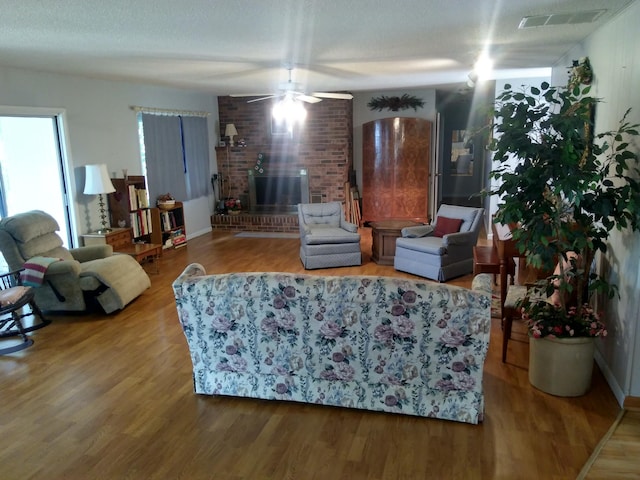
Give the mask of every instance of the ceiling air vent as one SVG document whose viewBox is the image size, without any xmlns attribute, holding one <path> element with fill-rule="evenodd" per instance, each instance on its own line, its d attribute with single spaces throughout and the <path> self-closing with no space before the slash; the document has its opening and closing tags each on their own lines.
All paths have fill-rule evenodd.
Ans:
<svg viewBox="0 0 640 480">
<path fill-rule="evenodd" d="M 596 21 L 600 16 L 606 12 L 606 8 L 600 10 L 582 11 L 571 13 L 540 15 L 523 17 L 519 25 L 519 29 L 531 28 L 544 26 L 548 26 L 572 24 L 591 23 Z"/>
</svg>

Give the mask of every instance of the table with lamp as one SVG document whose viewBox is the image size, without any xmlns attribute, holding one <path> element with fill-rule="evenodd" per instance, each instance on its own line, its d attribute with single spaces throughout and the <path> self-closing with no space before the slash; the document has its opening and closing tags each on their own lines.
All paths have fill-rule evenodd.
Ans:
<svg viewBox="0 0 640 480">
<path fill-rule="evenodd" d="M 112 228 L 107 221 L 108 212 L 105 207 L 105 200 L 103 196 L 116 191 L 110 178 L 105 164 L 85 165 L 85 184 L 83 193 L 87 195 L 98 195 L 98 200 L 100 211 L 101 227 L 93 232 L 82 235 L 84 245 L 108 244 L 113 247 L 114 252 L 130 255 L 141 264 L 149 258 L 155 265 L 155 273 L 159 273 L 159 258 L 162 253 L 162 245 L 147 243 L 133 243 L 131 228 Z"/>
</svg>

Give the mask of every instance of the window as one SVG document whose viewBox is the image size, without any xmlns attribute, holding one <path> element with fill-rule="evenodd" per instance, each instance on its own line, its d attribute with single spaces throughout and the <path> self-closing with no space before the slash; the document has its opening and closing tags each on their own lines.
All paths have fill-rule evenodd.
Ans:
<svg viewBox="0 0 640 480">
<path fill-rule="evenodd" d="M 182 115 L 169 112 L 152 112 L 138 111 L 140 144 L 143 167 L 147 181 L 147 187 L 150 199 L 154 199 L 163 194 L 169 193 L 178 200 L 190 200 L 207 195 L 209 191 L 209 153 L 207 118 L 203 116 Z"/>
</svg>

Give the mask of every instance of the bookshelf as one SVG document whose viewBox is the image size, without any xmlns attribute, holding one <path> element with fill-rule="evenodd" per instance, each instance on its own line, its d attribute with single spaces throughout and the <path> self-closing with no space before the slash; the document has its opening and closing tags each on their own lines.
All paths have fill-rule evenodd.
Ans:
<svg viewBox="0 0 640 480">
<path fill-rule="evenodd" d="M 152 214 L 148 199 L 145 180 L 145 176 L 129 176 L 126 178 L 113 178 L 112 182 L 116 191 L 108 195 L 108 199 L 111 225 L 114 227 L 127 228 L 131 228 L 134 242 L 144 242 L 148 243 L 153 242 Z"/>
<path fill-rule="evenodd" d="M 177 201 L 172 205 L 164 205 L 158 208 L 152 209 L 152 216 L 153 230 L 161 232 L 161 239 L 159 235 L 157 240 L 152 243 L 161 243 L 164 248 L 180 248 L 186 246 L 186 235 L 183 206 L 182 202 Z"/>
</svg>

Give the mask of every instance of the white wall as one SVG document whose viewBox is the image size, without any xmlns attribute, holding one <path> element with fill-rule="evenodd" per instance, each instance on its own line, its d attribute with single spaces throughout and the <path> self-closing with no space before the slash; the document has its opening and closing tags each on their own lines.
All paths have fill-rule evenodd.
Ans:
<svg viewBox="0 0 640 480">
<path fill-rule="evenodd" d="M 640 51 L 637 47 L 640 43 L 640 2 L 635 2 L 614 19 L 594 33 L 581 45 L 571 50 L 553 71 L 554 82 L 566 83 L 567 67 L 573 59 L 588 56 L 594 71 L 593 95 L 603 100 L 596 108 L 596 132 L 614 129 L 627 108 L 633 108 L 628 121 L 640 124 Z M 640 397 L 640 336 L 638 329 L 640 314 L 640 233 L 613 231 L 607 255 L 600 263 L 603 273 L 609 274 L 610 280 L 619 285 L 620 299 L 605 303 L 605 317 L 610 335 L 598 344 L 597 359 L 620 403 L 628 396 Z"/>
<path fill-rule="evenodd" d="M 121 178 L 123 169 L 127 169 L 129 175 L 141 175 L 141 167 L 136 114 L 130 107 L 134 105 L 164 109 L 172 109 L 209 112 L 210 171 L 215 172 L 215 147 L 218 135 L 218 121 L 217 98 L 213 95 L 185 90 L 115 81 L 110 81 L 0 67 L 0 105 L 43 108 L 64 110 L 71 188 L 70 196 L 73 220 L 76 226 L 76 246 L 78 236 L 99 227 L 99 209 L 96 197 L 87 197 L 82 193 L 84 181 L 84 164 L 106 163 L 110 172 L 115 172 Z M 212 194 L 208 197 L 199 198 L 185 203 L 187 235 L 191 237 L 210 231 L 210 215 L 213 211 L 214 203 Z"/>
</svg>

